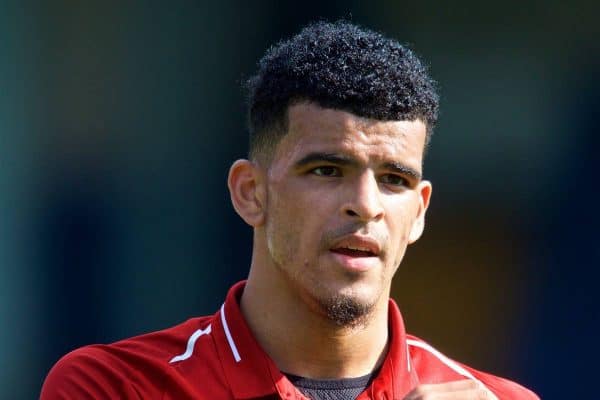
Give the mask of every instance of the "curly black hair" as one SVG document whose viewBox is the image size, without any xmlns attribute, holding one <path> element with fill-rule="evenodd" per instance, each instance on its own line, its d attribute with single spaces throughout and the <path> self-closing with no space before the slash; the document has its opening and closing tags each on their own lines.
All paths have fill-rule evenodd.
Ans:
<svg viewBox="0 0 600 400">
<path fill-rule="evenodd" d="M 421 119 L 427 126 L 427 144 L 437 120 L 439 104 L 435 81 L 429 76 L 426 68 L 413 52 L 396 41 L 371 30 L 365 29 L 345 21 L 311 23 L 295 36 L 270 48 L 258 64 L 258 72 L 247 81 L 248 97 L 248 126 L 250 134 L 250 158 L 255 159 L 262 155 L 268 158 L 281 137 L 287 133 L 287 111 L 289 106 L 302 101 L 314 102 L 322 107 L 348 111 L 358 116 L 382 120 L 410 120 Z"/>
</svg>

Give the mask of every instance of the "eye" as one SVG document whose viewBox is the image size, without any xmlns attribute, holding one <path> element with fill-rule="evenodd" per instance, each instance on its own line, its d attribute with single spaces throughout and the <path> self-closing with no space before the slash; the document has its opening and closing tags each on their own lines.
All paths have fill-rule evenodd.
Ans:
<svg viewBox="0 0 600 400">
<path fill-rule="evenodd" d="M 341 176 L 341 172 L 339 168 L 334 166 L 321 166 L 315 168 L 311 170 L 311 174 L 312 173 L 318 176 L 329 177 L 337 177 Z"/>
<path fill-rule="evenodd" d="M 409 184 L 408 180 L 403 177 L 399 175 L 393 174 L 385 174 L 381 176 L 380 180 L 382 183 L 391 185 L 396 186 L 409 186 Z"/>
</svg>

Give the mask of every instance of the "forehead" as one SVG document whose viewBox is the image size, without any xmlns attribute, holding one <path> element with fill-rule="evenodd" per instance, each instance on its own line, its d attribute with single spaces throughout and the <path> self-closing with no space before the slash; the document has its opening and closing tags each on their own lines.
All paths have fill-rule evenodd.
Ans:
<svg viewBox="0 0 600 400">
<path fill-rule="evenodd" d="M 421 166 L 426 133 L 426 127 L 420 120 L 408 121 L 382 121 L 359 117 L 346 111 L 322 108 L 312 103 L 302 103 L 291 106 L 288 111 L 288 132 L 281 140 L 276 149 L 275 159 L 292 162 L 311 152 L 344 153 L 366 163 L 391 161 L 404 163 L 418 171 L 422 170 Z"/>
</svg>

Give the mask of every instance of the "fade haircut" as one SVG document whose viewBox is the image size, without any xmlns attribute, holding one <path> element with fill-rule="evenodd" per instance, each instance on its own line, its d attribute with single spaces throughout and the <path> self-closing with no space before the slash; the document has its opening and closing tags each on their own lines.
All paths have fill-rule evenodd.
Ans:
<svg viewBox="0 0 600 400">
<path fill-rule="evenodd" d="M 385 121 L 392 120 L 422 120 L 427 126 L 427 145 L 438 117 L 439 98 L 436 89 L 436 83 L 430 78 L 424 65 L 412 51 L 397 42 L 380 34 L 344 21 L 332 22 L 318 22 L 308 25 L 297 35 L 270 48 L 259 62 L 257 73 L 247 81 L 248 97 L 248 126 L 250 135 L 249 154 L 250 159 L 270 162 L 276 145 L 288 129 L 288 107 L 301 102 L 312 102 L 322 107 L 346 111 L 358 116 Z"/>
</svg>

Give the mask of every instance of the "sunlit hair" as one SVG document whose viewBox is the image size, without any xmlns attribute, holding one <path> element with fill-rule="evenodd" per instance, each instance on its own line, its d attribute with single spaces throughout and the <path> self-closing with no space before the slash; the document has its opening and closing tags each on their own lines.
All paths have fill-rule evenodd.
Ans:
<svg viewBox="0 0 600 400">
<path fill-rule="evenodd" d="M 317 22 L 307 26 L 297 35 L 270 48 L 259 62 L 257 73 L 247 81 L 248 97 L 248 124 L 250 135 L 250 158 L 269 160 L 276 145 L 287 132 L 288 121 L 287 112 L 289 106 L 301 102 L 313 102 L 324 108 L 331 108 L 350 112 L 358 116 L 380 120 L 410 120 L 421 119 L 427 126 L 427 144 L 438 117 L 439 100 L 435 83 L 429 76 L 426 68 L 413 52 L 396 41 L 385 37 L 380 34 L 344 21 L 334 23 Z"/>
</svg>

